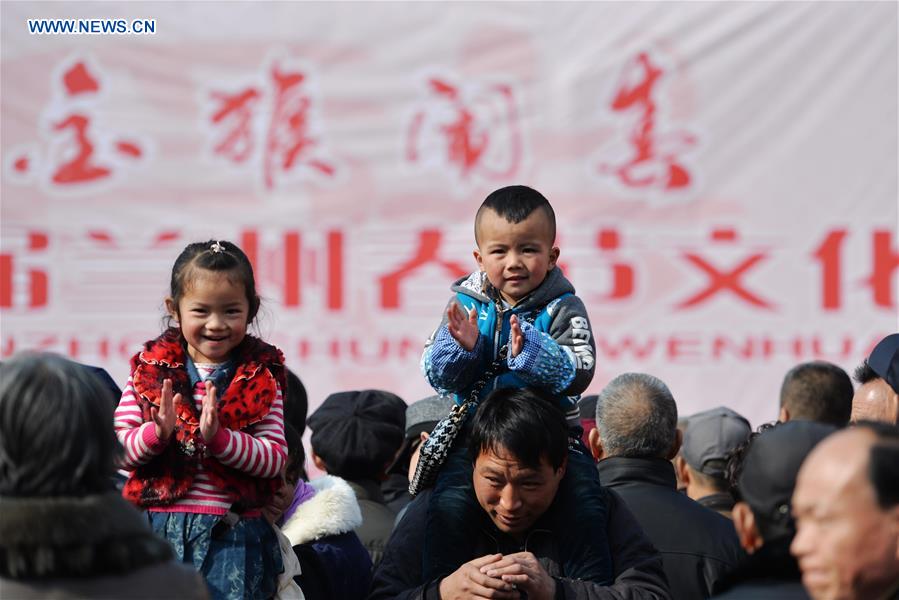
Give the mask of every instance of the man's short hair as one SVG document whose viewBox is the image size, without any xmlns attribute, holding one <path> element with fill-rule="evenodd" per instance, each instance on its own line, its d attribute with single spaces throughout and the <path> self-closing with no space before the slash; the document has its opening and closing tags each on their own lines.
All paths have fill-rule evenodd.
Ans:
<svg viewBox="0 0 899 600">
<path fill-rule="evenodd" d="M 469 446 L 469 453 L 473 463 L 485 451 L 498 452 L 501 448 L 515 456 L 522 464 L 530 468 L 538 468 L 543 457 L 556 471 L 562 466 L 567 456 L 568 430 L 564 414 L 551 397 L 538 389 L 526 387 L 522 388 L 500 388 L 492 392 L 480 405 L 474 417 Z"/>
<path fill-rule="evenodd" d="M 625 373 L 613 379 L 598 396 L 596 410 L 596 421 L 605 455 L 638 458 L 652 457 L 665 458 L 674 445 L 677 429 L 677 405 L 667 385 L 655 376 L 642 373 Z"/>
<path fill-rule="evenodd" d="M 551 239 L 555 241 L 556 227 L 555 214 L 548 200 L 541 193 L 534 189 L 523 185 L 514 185 L 501 188 L 489 194 L 481 205 L 476 214 L 475 225 L 475 240 L 479 240 L 479 223 L 484 210 L 489 208 L 510 223 L 519 223 L 529 217 L 535 210 L 540 209 L 544 211 L 551 229 Z"/>
<path fill-rule="evenodd" d="M 872 432 L 877 438 L 870 451 L 868 476 L 875 493 L 878 504 L 882 510 L 887 510 L 899 504 L 899 426 L 882 422 L 862 421 L 855 425 Z"/>
<path fill-rule="evenodd" d="M 115 463 L 123 451 L 113 430 L 113 399 L 111 390 L 84 366 L 57 355 L 48 353 L 23 353 L 0 365 L 0 495 L 20 497 L 79 496 L 112 491 Z"/>
<path fill-rule="evenodd" d="M 853 377 L 861 386 L 874 380 L 881 378 L 871 367 L 868 363 L 867 358 L 854 370 Z"/>
<path fill-rule="evenodd" d="M 843 369 L 836 365 L 825 361 L 814 361 L 800 364 L 792 368 L 784 377 L 780 394 L 780 405 L 789 411 L 791 419 L 810 420 L 829 424 L 843 428 L 850 420 L 854 390 L 850 377 Z"/>
</svg>

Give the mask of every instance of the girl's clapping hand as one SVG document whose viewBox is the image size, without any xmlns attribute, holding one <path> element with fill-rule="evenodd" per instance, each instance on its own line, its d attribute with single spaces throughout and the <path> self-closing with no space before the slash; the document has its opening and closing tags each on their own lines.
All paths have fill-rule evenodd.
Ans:
<svg viewBox="0 0 899 600">
<path fill-rule="evenodd" d="M 217 412 L 216 389 L 212 381 L 206 380 L 206 394 L 203 400 L 202 411 L 200 421 L 200 430 L 205 442 L 209 443 L 219 430 L 219 422 Z"/>
<path fill-rule="evenodd" d="M 162 441 L 168 441 L 174 429 L 176 418 L 174 407 L 174 402 L 181 400 L 181 394 L 172 395 L 172 383 L 171 379 L 165 379 L 163 383 L 159 409 L 154 407 L 150 410 L 152 419 L 155 424 L 155 432 L 158 439 Z"/>
</svg>

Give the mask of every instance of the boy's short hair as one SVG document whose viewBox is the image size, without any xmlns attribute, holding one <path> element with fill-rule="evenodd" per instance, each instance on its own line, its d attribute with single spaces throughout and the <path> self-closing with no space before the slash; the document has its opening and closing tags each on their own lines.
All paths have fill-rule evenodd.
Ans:
<svg viewBox="0 0 899 600">
<path fill-rule="evenodd" d="M 522 185 L 514 185 L 501 188 L 488 195 L 481 205 L 477 212 L 475 222 L 475 238 L 477 243 L 479 238 L 478 232 L 481 216 L 485 209 L 490 209 L 510 223 L 519 223 L 528 218 L 536 209 L 543 209 L 550 226 L 552 242 L 555 240 L 556 228 L 555 214 L 547 198 L 535 189 Z"/>
</svg>

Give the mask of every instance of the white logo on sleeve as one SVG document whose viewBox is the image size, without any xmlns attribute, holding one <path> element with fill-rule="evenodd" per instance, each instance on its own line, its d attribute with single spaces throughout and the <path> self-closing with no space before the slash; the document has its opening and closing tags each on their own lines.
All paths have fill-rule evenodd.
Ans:
<svg viewBox="0 0 899 600">
<path fill-rule="evenodd" d="M 583 317 L 578 316 L 570 318 L 572 345 L 577 361 L 577 368 L 590 370 L 593 366 L 595 361 L 592 348 L 590 347 L 591 334 L 588 320 Z"/>
</svg>

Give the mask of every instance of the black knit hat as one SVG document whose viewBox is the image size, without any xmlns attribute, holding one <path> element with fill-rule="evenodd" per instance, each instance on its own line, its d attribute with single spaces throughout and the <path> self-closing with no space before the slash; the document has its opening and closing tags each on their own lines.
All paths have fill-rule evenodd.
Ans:
<svg viewBox="0 0 899 600">
<path fill-rule="evenodd" d="M 331 395 L 312 413 L 307 422 L 312 431 L 311 440 L 312 450 L 325 462 L 329 473 L 349 480 L 362 479 L 377 479 L 382 475 L 402 444 L 404 436 L 406 403 L 396 395 L 382 390 L 365 390 L 335 393 Z"/>
</svg>

